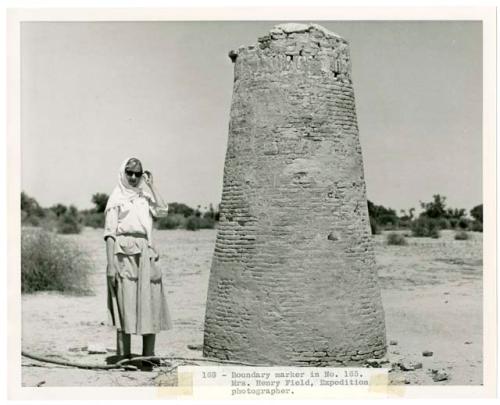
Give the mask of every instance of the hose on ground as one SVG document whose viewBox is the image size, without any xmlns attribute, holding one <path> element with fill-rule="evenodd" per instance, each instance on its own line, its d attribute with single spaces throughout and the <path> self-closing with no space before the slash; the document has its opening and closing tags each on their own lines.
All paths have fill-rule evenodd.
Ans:
<svg viewBox="0 0 500 405">
<path fill-rule="evenodd" d="M 53 359 L 24 351 L 21 351 L 22 356 L 38 361 L 48 363 L 71 367 L 86 369 L 92 369 L 109 370 L 114 369 L 127 368 L 131 363 L 139 361 L 148 361 L 153 365 L 155 361 L 157 362 L 163 360 L 169 361 L 174 360 L 204 362 L 213 362 L 217 363 L 256 367 L 266 365 L 260 364 L 256 364 L 234 361 L 211 358 L 192 358 L 176 356 L 175 357 L 159 356 L 141 356 L 123 359 L 113 364 L 104 365 L 79 363 L 66 360 Z"/>
</svg>

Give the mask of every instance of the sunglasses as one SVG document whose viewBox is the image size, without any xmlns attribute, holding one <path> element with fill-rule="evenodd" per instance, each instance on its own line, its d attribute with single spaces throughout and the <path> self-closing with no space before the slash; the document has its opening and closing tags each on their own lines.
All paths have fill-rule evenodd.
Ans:
<svg viewBox="0 0 500 405">
<path fill-rule="evenodd" d="M 141 171 L 138 172 L 129 170 L 125 170 L 125 174 L 130 177 L 132 177 L 134 175 L 138 178 L 142 176 L 143 174 L 143 172 Z"/>
</svg>

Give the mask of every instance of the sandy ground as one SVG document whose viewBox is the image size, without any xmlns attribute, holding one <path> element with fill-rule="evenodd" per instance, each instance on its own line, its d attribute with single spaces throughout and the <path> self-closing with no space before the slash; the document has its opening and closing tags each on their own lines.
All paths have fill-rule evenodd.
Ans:
<svg viewBox="0 0 500 405">
<path fill-rule="evenodd" d="M 444 385 L 482 385 L 482 233 L 471 233 L 473 239 L 455 242 L 452 231 L 444 231 L 440 239 L 408 238 L 409 246 L 386 246 L 384 234 L 375 236 L 376 256 L 386 320 L 388 347 L 388 367 L 395 363 L 389 377 L 393 384 Z M 76 240 L 89 253 L 95 262 L 95 272 L 92 277 L 95 295 L 82 297 L 69 296 L 56 293 L 42 293 L 22 295 L 22 350 L 40 355 L 84 363 L 103 364 L 115 346 L 115 332 L 107 323 L 105 304 L 105 255 L 102 231 L 88 228 L 81 235 L 65 237 Z M 211 260 L 216 233 L 212 229 L 195 232 L 177 230 L 173 231 L 156 231 L 156 242 L 159 248 L 169 287 L 169 303 L 175 328 L 157 335 L 156 355 L 196 358 L 201 357 L 201 350 L 188 349 L 188 345 L 201 346 L 203 339 L 203 326 L 206 294 Z M 133 371 L 102 371 L 78 369 L 38 362 L 22 357 L 22 382 L 24 386 L 120 386 L 173 385 L 176 381 L 176 374 L 167 365 L 156 368 L 153 372 Z M 95 344 L 110 349 L 108 354 L 88 354 L 87 348 Z M 448 378 L 442 381 L 433 381 L 432 369 L 447 372 Z M 134 353 L 141 353 L 140 337 L 133 337 L 132 348 Z M 418 363 L 423 366 L 414 370 L 402 371 Z M 426 350 L 434 352 L 430 358 L 421 354 Z"/>
</svg>

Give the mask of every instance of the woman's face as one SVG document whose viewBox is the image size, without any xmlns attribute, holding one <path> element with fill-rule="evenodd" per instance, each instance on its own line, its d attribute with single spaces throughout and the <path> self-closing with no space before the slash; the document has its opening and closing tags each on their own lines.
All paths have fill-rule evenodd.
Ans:
<svg viewBox="0 0 500 405">
<path fill-rule="evenodd" d="M 140 181 L 143 174 L 142 165 L 139 160 L 135 159 L 130 159 L 125 168 L 125 175 L 128 182 L 132 187 L 136 187 L 138 186 Z"/>
</svg>

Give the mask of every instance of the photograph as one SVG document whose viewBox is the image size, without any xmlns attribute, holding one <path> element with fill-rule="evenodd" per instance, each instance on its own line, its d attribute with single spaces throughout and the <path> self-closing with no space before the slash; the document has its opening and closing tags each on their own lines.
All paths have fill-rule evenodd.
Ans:
<svg viewBox="0 0 500 405">
<path fill-rule="evenodd" d="M 488 270 L 483 261 L 483 206 L 495 204 L 485 200 L 484 141 L 492 134 L 483 117 L 492 108 L 484 103 L 485 42 L 484 20 L 417 18 L 408 19 L 312 19 L 119 19 L 20 19 L 19 24 L 19 200 L 19 313 L 20 381 L 22 388 L 95 387 L 179 387 L 179 366 L 236 367 L 252 372 L 260 367 L 386 369 L 389 387 L 484 388 L 486 379 L 485 295 L 495 294 L 495 284 L 484 283 Z"/>
</svg>

